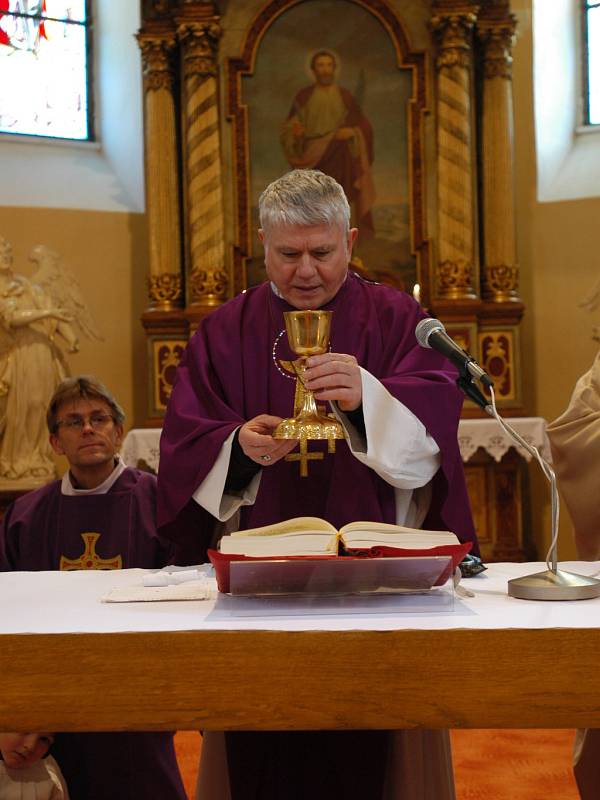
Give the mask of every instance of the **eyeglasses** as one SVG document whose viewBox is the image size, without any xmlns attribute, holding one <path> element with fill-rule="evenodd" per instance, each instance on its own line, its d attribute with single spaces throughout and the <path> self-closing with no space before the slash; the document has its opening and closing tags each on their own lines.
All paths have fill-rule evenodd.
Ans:
<svg viewBox="0 0 600 800">
<path fill-rule="evenodd" d="M 105 429 L 115 419 L 110 415 L 106 414 L 96 413 L 88 417 L 78 416 L 68 417 L 70 418 L 56 422 L 56 429 L 63 428 L 68 431 L 79 432 L 83 430 L 87 422 L 94 431 Z"/>
</svg>

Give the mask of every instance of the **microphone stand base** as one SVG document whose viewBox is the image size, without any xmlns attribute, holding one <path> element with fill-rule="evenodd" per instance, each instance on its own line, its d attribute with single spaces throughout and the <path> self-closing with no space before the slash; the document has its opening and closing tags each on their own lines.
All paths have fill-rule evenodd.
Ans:
<svg viewBox="0 0 600 800">
<path fill-rule="evenodd" d="M 548 570 L 534 574 L 508 580 L 508 595 L 519 599 L 534 600 L 552 600 L 557 601 L 590 599 L 600 596 L 600 580 L 592 577 L 588 577 L 559 570 L 555 571 Z"/>
</svg>

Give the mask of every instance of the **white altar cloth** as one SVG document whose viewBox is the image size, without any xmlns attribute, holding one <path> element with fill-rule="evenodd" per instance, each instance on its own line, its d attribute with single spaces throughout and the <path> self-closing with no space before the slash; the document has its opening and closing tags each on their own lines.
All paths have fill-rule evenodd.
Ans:
<svg viewBox="0 0 600 800">
<path fill-rule="evenodd" d="M 0 634 L 32 634 L 147 632 L 218 630 L 282 630 L 289 631 L 336 630 L 406 630 L 585 628 L 600 628 L 600 598 L 587 600 L 550 602 L 520 600 L 507 596 L 507 579 L 545 570 L 545 563 L 490 563 L 488 570 L 477 577 L 464 580 L 462 584 L 476 594 L 472 599 L 455 598 L 453 610 L 435 613 L 357 613 L 253 617 L 233 616 L 219 612 L 219 600 L 142 603 L 101 603 L 100 599 L 114 587 L 140 584 L 148 570 L 134 569 L 111 571 L 65 571 L 0 573 Z M 560 569 L 590 576 L 600 571 L 600 562 L 563 562 Z"/>
<path fill-rule="evenodd" d="M 464 419 L 459 421 L 458 439 L 462 460 L 467 463 L 480 446 L 498 462 L 512 446 L 528 462 L 532 457 L 510 437 L 504 431 L 494 418 Z M 124 440 L 121 455 L 128 466 L 137 466 L 141 460 L 156 473 L 158 469 L 159 453 L 160 427 L 159 428 L 133 429 L 128 432 Z M 524 417 L 522 418 L 507 418 L 507 422 L 531 445 L 536 446 L 545 460 L 551 460 L 549 441 L 546 432 L 546 420 L 538 417 Z"/>
</svg>

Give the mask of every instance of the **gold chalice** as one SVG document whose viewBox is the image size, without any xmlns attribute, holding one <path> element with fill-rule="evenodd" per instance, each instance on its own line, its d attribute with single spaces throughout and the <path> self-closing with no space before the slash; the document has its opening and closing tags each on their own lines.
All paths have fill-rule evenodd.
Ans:
<svg viewBox="0 0 600 800">
<path fill-rule="evenodd" d="M 296 373 L 302 396 L 302 407 L 297 416 L 285 419 L 278 425 L 272 436 L 277 439 L 297 439 L 301 441 L 326 439 L 330 441 L 330 451 L 333 446 L 333 439 L 344 439 L 343 427 L 335 418 L 319 413 L 312 390 L 306 388 L 303 377 L 306 368 L 306 359 L 310 356 L 324 353 L 328 350 L 332 312 L 320 310 L 305 310 L 303 311 L 284 312 L 287 335 L 290 347 L 300 358 L 291 363 Z"/>
</svg>

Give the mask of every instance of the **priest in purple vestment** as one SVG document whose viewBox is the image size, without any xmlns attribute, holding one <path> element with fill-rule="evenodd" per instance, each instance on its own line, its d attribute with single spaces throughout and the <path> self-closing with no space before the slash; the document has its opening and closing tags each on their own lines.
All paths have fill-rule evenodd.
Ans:
<svg viewBox="0 0 600 800">
<path fill-rule="evenodd" d="M 67 379 L 59 385 L 50 403 L 47 416 L 51 444 L 55 452 L 67 458 L 69 469 L 62 478 L 19 498 L 8 508 L 0 527 L 0 571 L 21 570 L 25 571 L 89 569 L 158 568 L 174 561 L 174 546 L 157 534 L 155 521 L 156 479 L 152 475 L 127 467 L 118 455 L 123 433 L 124 412 L 111 393 L 95 379 L 83 376 Z M 52 749 L 68 785 L 71 800 L 181 800 L 186 798 L 174 751 L 173 734 L 169 732 L 58 733 Z"/>
<path fill-rule="evenodd" d="M 185 539 L 195 520 L 199 556 L 214 540 L 218 522 L 231 528 L 257 527 L 297 516 L 322 516 L 337 528 L 359 519 L 454 531 L 461 540 L 476 541 L 456 435 L 463 398 L 455 383 L 456 371 L 441 355 L 417 345 L 413 330 L 425 314 L 413 298 L 392 288 L 365 281 L 347 270 L 357 230 L 349 227 L 350 210 L 341 186 L 330 177 L 313 170 L 294 170 L 270 185 L 260 197 L 259 210 L 268 281 L 239 295 L 203 320 L 183 355 L 167 410 L 162 437 L 158 485 L 158 525 L 169 537 Z M 347 732 L 228 733 L 225 748 L 206 736 L 198 797 L 229 797 L 225 790 L 203 791 L 203 774 L 219 773 L 214 764 L 203 762 L 212 753 L 228 766 L 229 792 L 233 800 L 309 797 L 386 798 L 449 800 L 454 796 L 449 748 L 445 732 L 412 731 L 398 732 L 351 731 Z M 276 440 L 271 435 L 281 419 L 292 415 L 296 383 L 284 365 L 295 358 L 284 335 L 284 310 L 320 308 L 332 310 L 331 353 L 309 357 L 305 380 L 319 404 L 327 404 L 341 422 L 347 435 L 329 455 L 326 442 L 309 442 L 308 478 L 300 476 L 296 441 Z"/>
</svg>

